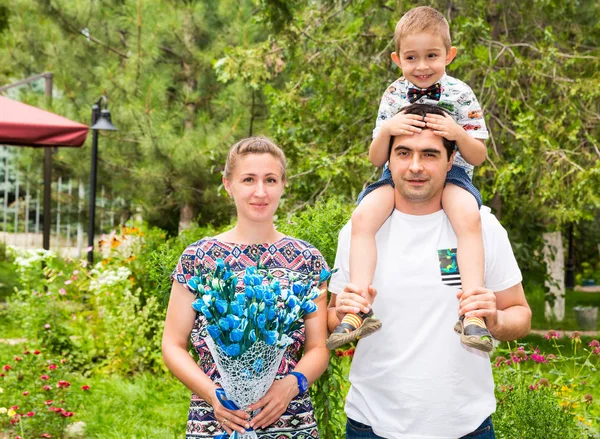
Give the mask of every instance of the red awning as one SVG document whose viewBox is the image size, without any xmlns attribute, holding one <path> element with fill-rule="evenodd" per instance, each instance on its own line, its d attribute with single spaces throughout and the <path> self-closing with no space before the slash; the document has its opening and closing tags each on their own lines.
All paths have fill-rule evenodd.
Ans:
<svg viewBox="0 0 600 439">
<path fill-rule="evenodd" d="M 85 141 L 89 127 L 41 109 L 0 96 L 0 144 L 40 147 L 53 146 L 64 146 L 81 147 Z"/>
</svg>

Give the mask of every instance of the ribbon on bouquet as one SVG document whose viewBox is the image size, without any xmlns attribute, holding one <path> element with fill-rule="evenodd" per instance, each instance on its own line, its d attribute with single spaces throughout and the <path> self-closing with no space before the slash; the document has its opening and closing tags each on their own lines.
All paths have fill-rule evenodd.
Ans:
<svg viewBox="0 0 600 439">
<path fill-rule="evenodd" d="M 231 400 L 227 398 L 225 390 L 222 388 L 217 388 L 215 391 L 217 397 L 220 403 L 226 408 L 230 410 L 240 410 L 240 408 Z M 226 432 L 221 435 L 217 435 L 215 439 L 225 439 L 229 438 Z M 230 439 L 238 439 L 238 432 L 234 430 L 233 434 Z M 247 429 L 247 431 L 253 431 L 252 427 Z"/>
</svg>

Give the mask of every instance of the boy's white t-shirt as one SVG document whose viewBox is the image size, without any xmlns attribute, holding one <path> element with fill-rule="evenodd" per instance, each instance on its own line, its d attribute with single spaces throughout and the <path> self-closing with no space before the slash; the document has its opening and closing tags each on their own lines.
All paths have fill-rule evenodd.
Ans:
<svg viewBox="0 0 600 439">
<path fill-rule="evenodd" d="M 385 438 L 401 439 L 455 439 L 470 433 L 495 411 L 494 386 L 489 355 L 464 346 L 453 329 L 458 317 L 458 300 L 455 293 L 461 288 L 455 260 L 456 237 L 444 210 L 429 215 L 413 216 L 395 210 L 376 235 L 378 260 L 373 284 L 378 293 L 373 305 L 374 314 L 383 322 L 381 330 L 359 341 L 354 356 L 349 377 L 351 385 L 346 401 L 345 413 L 354 420 L 371 426 L 376 434 Z M 496 293 L 518 284 L 522 279 L 506 232 L 485 205 L 481 210 L 485 252 L 485 285 Z M 332 278 L 328 289 L 335 294 L 342 292 L 349 279 L 350 222 L 340 232 L 335 265 L 339 270 Z"/>
</svg>

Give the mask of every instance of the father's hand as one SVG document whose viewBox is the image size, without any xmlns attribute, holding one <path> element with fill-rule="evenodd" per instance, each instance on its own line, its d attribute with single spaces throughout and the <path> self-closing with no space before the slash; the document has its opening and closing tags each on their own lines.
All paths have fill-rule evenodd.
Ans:
<svg viewBox="0 0 600 439">
<path fill-rule="evenodd" d="M 369 285 L 368 291 L 361 290 L 355 284 L 347 284 L 343 292 L 336 296 L 336 314 L 340 322 L 346 314 L 351 313 L 355 314 L 361 311 L 368 312 L 377 293 L 376 289 Z"/>
<path fill-rule="evenodd" d="M 492 329 L 496 326 L 498 318 L 496 300 L 496 296 L 492 290 L 481 287 L 479 287 L 469 291 L 461 291 L 457 293 L 457 297 L 460 301 L 459 306 L 459 315 L 465 315 L 465 317 L 485 317 L 487 322 L 488 329 L 492 332 Z"/>
</svg>

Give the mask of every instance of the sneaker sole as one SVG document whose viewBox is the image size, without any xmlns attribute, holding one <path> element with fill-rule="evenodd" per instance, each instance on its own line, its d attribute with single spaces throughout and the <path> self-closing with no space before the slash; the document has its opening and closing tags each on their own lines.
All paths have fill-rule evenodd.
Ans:
<svg viewBox="0 0 600 439">
<path fill-rule="evenodd" d="M 462 320 L 459 320 L 454 326 L 454 331 L 460 335 L 460 339 L 463 344 L 469 347 L 485 352 L 491 352 L 493 349 L 493 343 L 490 338 L 490 340 L 485 340 L 481 339 L 481 336 L 469 336 L 463 334 L 464 328 Z"/>
<path fill-rule="evenodd" d="M 368 317 L 363 322 L 361 326 L 356 330 L 348 333 L 332 333 L 325 343 L 328 350 L 334 350 L 348 343 L 359 339 L 364 338 L 381 329 L 382 325 L 381 321 L 373 317 Z"/>
<path fill-rule="evenodd" d="M 493 348 L 493 344 L 491 340 L 482 340 L 480 336 L 468 336 L 461 334 L 460 338 L 462 343 L 467 346 L 487 353 L 491 352 Z"/>
</svg>

